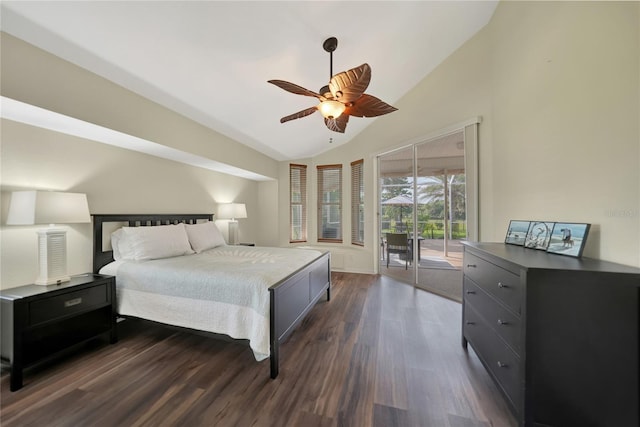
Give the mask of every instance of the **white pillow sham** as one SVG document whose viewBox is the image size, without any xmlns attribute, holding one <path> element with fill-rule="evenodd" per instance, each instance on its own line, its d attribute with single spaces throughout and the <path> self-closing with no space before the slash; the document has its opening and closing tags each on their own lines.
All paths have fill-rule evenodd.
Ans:
<svg viewBox="0 0 640 427">
<path fill-rule="evenodd" d="M 129 259 L 133 259 L 132 251 L 129 244 L 123 237 L 124 232 L 122 228 L 120 228 L 111 234 L 111 246 L 113 250 L 113 254 L 114 260 Z"/>
<path fill-rule="evenodd" d="M 224 238 L 214 222 L 210 221 L 197 224 L 186 224 L 185 227 L 191 247 L 197 254 L 205 250 L 221 246 L 226 245 Z"/>
<path fill-rule="evenodd" d="M 112 245 L 114 252 L 114 259 L 119 259 L 134 260 L 138 261 L 165 258 L 184 255 L 193 253 L 186 231 L 184 223 L 173 225 L 152 226 L 130 227 L 123 227 L 112 234 Z"/>
</svg>

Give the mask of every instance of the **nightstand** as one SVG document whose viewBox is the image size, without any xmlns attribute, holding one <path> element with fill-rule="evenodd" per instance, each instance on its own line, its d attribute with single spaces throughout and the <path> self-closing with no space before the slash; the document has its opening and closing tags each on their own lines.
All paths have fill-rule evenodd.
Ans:
<svg viewBox="0 0 640 427">
<path fill-rule="evenodd" d="M 1 350 L 2 362 L 10 364 L 10 390 L 14 391 L 22 388 L 23 368 L 44 360 L 70 347 L 103 335 L 113 344 L 117 341 L 115 306 L 115 277 L 96 274 L 84 274 L 71 277 L 70 281 L 57 285 L 26 285 L 0 291 L 1 327 Z"/>
</svg>

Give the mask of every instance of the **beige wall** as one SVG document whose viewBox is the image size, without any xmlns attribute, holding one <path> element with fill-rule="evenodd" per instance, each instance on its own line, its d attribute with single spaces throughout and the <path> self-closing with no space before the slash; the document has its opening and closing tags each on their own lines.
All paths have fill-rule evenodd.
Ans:
<svg viewBox="0 0 640 427">
<path fill-rule="evenodd" d="M 312 164 L 341 162 L 346 169 L 352 160 L 364 157 L 367 186 L 365 197 L 369 207 L 366 218 L 367 230 L 375 229 L 376 215 L 373 166 L 375 154 L 434 133 L 475 116 L 483 116 L 479 134 L 480 208 L 480 240 L 501 242 L 510 219 L 536 219 L 593 223 L 585 255 L 640 267 L 640 129 L 639 4 L 635 2 L 502 2 L 488 25 L 458 50 L 395 105 L 399 111 L 380 118 L 350 143 L 313 158 Z M 368 232 L 361 264 L 349 264 L 346 269 L 358 271 L 375 269 L 377 246 Z M 333 251 L 354 250 L 347 242 Z M 316 199 L 313 185 L 309 195 L 311 203 Z M 315 229 L 315 215 L 311 215 L 310 229 Z M 346 211 L 343 219 L 347 225 L 350 220 Z M 345 181 L 345 195 L 349 187 Z"/>
<path fill-rule="evenodd" d="M 640 266 L 640 189 L 638 185 L 640 141 L 638 130 L 639 101 L 638 92 L 640 73 L 638 66 L 638 3 L 585 3 L 557 2 L 547 4 L 501 4 L 492 21 L 493 66 L 492 85 L 494 132 L 493 147 L 495 168 L 493 186 L 496 224 L 505 224 L 509 218 L 544 218 L 593 223 L 594 228 L 587 244 L 586 255 Z M 498 227 L 491 236 L 495 238 L 500 236 Z"/>
<path fill-rule="evenodd" d="M 241 201 L 247 204 L 248 219 L 240 219 L 239 235 L 240 241 L 259 241 L 261 232 L 259 213 L 259 188 L 263 183 L 235 177 L 147 155 L 2 119 L 1 130 L 2 145 L 0 150 L 2 178 L 2 226 L 0 238 L 1 287 L 5 288 L 33 282 L 37 275 L 37 243 L 35 231 L 42 226 L 4 226 L 11 190 L 42 189 L 87 193 L 90 213 L 215 213 L 219 202 Z M 68 265 L 70 274 L 77 274 L 92 270 L 92 237 L 90 224 L 68 225 Z M 226 220 L 218 220 L 218 225 L 226 238 L 228 229 Z"/>
</svg>

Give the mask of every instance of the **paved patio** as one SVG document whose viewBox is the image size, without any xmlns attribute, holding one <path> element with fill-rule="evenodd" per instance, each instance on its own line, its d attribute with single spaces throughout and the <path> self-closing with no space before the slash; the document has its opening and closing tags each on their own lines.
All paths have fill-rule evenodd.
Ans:
<svg viewBox="0 0 640 427">
<path fill-rule="evenodd" d="M 442 239 L 424 239 L 420 241 L 420 259 L 418 264 L 418 268 L 441 268 L 458 269 L 462 268 L 462 245 L 459 240 L 448 241 L 448 257 L 443 254 L 444 247 L 444 243 Z M 401 267 L 405 268 L 405 261 L 399 254 L 390 254 L 389 268 Z M 386 250 L 381 249 L 381 257 L 380 261 L 382 266 L 386 269 Z"/>
<path fill-rule="evenodd" d="M 463 259 L 462 244 L 458 241 L 449 241 L 448 256 L 444 257 L 443 248 L 443 240 L 423 239 L 420 245 L 420 260 L 418 265 L 416 282 L 416 272 L 411 264 L 405 270 L 406 261 L 396 254 L 391 254 L 389 268 L 386 267 L 386 259 L 382 260 L 382 249 L 380 260 L 380 273 L 420 288 L 459 302 L 462 302 L 462 263 Z"/>
</svg>

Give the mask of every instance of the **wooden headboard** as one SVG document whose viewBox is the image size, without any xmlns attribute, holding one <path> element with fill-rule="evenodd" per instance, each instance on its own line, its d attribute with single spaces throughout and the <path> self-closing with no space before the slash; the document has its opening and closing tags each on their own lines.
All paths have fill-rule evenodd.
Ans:
<svg viewBox="0 0 640 427">
<path fill-rule="evenodd" d="M 105 223 L 126 223 L 129 227 L 166 225 L 179 223 L 194 224 L 198 222 L 213 220 L 213 214 L 93 214 L 93 270 L 95 274 L 104 266 L 114 260 L 112 249 L 104 250 L 103 245 L 104 236 L 103 229 Z"/>
</svg>

